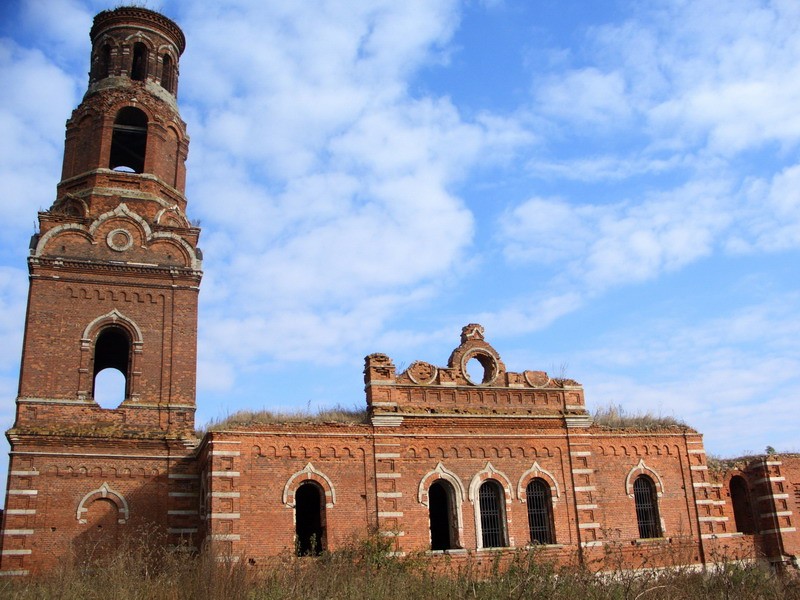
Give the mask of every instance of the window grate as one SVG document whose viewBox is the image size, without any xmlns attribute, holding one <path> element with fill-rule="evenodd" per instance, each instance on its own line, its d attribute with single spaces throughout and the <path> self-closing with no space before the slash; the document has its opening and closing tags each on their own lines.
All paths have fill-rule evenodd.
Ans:
<svg viewBox="0 0 800 600">
<path fill-rule="evenodd" d="M 659 519 L 655 487 L 651 479 L 641 474 L 634 482 L 634 495 L 639 533 L 639 538 L 654 538 L 661 537 L 660 519 Z"/>
<path fill-rule="evenodd" d="M 532 543 L 551 544 L 555 543 L 552 522 L 552 504 L 549 486 L 542 479 L 538 478 L 531 481 L 526 487 L 527 505 L 530 539 Z"/>
<path fill-rule="evenodd" d="M 499 487 L 497 483 L 493 481 L 486 481 L 481 486 L 479 490 L 479 500 L 482 535 L 482 544 L 483 548 L 501 547 L 505 546 L 504 536 L 504 529 L 502 518 L 501 500 Z"/>
</svg>

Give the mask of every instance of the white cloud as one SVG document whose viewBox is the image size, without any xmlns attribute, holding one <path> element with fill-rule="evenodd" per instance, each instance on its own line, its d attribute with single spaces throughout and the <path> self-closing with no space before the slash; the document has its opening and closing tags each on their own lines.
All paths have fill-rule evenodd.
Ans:
<svg viewBox="0 0 800 600">
<path fill-rule="evenodd" d="M 743 194 L 743 203 L 740 218 L 736 229 L 727 243 L 728 249 L 734 252 L 754 253 L 759 252 L 775 252 L 800 248 L 800 165 L 794 165 L 777 172 L 771 180 L 755 179 L 748 182 Z"/>
<path fill-rule="evenodd" d="M 501 219 L 500 235 L 506 256 L 511 260 L 563 265 L 570 275 L 592 291 L 599 291 L 612 286 L 651 279 L 662 273 L 675 270 L 712 253 L 717 239 L 730 222 L 725 184 L 698 182 L 668 193 L 654 195 L 640 203 L 620 203 L 609 205 L 572 204 L 560 199 L 533 198 L 508 211 Z"/>
<path fill-rule="evenodd" d="M 54 59 L 67 62 L 74 57 L 78 57 L 88 66 L 88 52 L 90 45 L 88 33 L 91 27 L 94 11 L 87 9 L 85 3 L 78 0 L 61 0 L 55 3 L 47 0 L 28 0 L 21 3 L 23 22 L 38 36 L 46 37 L 49 45 L 57 47 L 59 52 L 54 53 Z M 97 5 L 108 3 L 96 1 Z M 98 6 L 97 11 L 106 7 Z"/>
<path fill-rule="evenodd" d="M 595 347 L 576 358 L 585 368 L 583 381 L 587 389 L 587 401 L 592 408 L 609 403 L 619 403 L 632 412 L 643 410 L 681 418 L 706 435 L 706 445 L 710 452 L 731 455 L 749 450 L 760 452 L 767 443 L 783 449 L 796 449 L 796 421 L 791 402 L 785 401 L 800 394 L 800 362 L 795 358 L 800 350 L 800 320 L 797 316 L 800 298 L 796 293 L 775 296 L 760 304 L 750 305 L 703 322 L 689 322 L 671 317 L 634 323 L 635 332 L 624 327 L 610 337 L 597 341 Z M 641 369 L 653 375 L 644 378 Z"/>
<path fill-rule="evenodd" d="M 314 5 L 238 3 L 235 9 L 215 7 L 190 7 L 181 22 L 189 39 L 204 40 L 188 50 L 182 65 L 181 98 L 193 138 L 190 163 L 190 211 L 200 216 L 205 229 L 203 243 L 209 276 L 204 283 L 203 310 L 215 325 L 201 324 L 201 359 L 207 363 L 226 362 L 242 368 L 247 361 L 311 359 L 340 362 L 371 335 L 379 335 L 386 320 L 431 294 L 438 282 L 461 268 L 474 238 L 474 216 L 453 189 L 477 162 L 497 164 L 534 139 L 514 120 L 486 112 L 467 120 L 447 97 L 410 95 L 407 80 L 418 68 L 441 61 L 459 18 L 456 2 L 361 3 L 344 12 L 338 3 L 321 2 Z M 246 338 L 249 358 L 239 352 Z"/>
<path fill-rule="evenodd" d="M 549 116 L 571 121 L 575 125 L 591 124 L 604 127 L 612 123 L 617 126 L 631 115 L 630 103 L 626 90 L 626 82 L 619 72 L 609 72 L 605 73 L 594 67 L 589 67 L 559 75 L 535 90 L 534 94 L 537 102 L 537 111 Z"/>
<path fill-rule="evenodd" d="M 55 198 L 55 187 L 59 177 L 63 147 L 64 123 L 73 107 L 77 97 L 77 88 L 72 78 L 38 50 L 22 48 L 9 39 L 0 39 L 0 79 L 14 84 L 5 86 L 0 111 L 0 177 L 3 182 L 4 227 L 0 231 L 0 240 L 9 247 L 24 250 L 27 243 L 26 235 L 32 234 L 36 210 L 49 207 Z"/>
</svg>

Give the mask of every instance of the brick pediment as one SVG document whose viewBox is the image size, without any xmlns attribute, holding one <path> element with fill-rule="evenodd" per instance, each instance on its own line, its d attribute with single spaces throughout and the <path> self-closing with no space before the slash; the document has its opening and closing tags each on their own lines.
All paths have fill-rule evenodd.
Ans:
<svg viewBox="0 0 800 600">
<path fill-rule="evenodd" d="M 585 412 L 582 386 L 573 380 L 552 378 L 544 371 L 527 370 L 522 372 L 509 372 L 498 353 L 485 339 L 483 326 L 470 323 L 462 329 L 460 345 L 453 350 L 445 366 L 438 366 L 422 361 L 415 361 L 399 375 L 392 361 L 386 354 L 372 354 L 365 359 L 365 371 L 368 405 L 374 413 L 394 412 L 398 413 L 500 415 L 549 415 Z"/>
</svg>

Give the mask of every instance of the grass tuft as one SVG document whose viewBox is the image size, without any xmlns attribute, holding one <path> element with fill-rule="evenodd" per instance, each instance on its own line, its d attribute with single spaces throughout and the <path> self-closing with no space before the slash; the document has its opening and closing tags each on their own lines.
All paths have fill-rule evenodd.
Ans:
<svg viewBox="0 0 800 600">
<path fill-rule="evenodd" d="M 648 411 L 632 413 L 627 413 L 621 405 L 609 405 L 597 409 L 593 414 L 594 423 L 602 428 L 611 429 L 631 429 L 647 431 L 673 430 L 690 431 L 696 431 L 683 421 L 672 416 L 656 415 Z"/>
<path fill-rule="evenodd" d="M 317 411 L 299 410 L 291 412 L 278 412 L 267 410 L 241 410 L 217 420 L 212 420 L 206 427 L 205 431 L 215 431 L 245 428 L 252 428 L 259 425 L 264 425 L 290 423 L 334 423 L 361 424 L 367 422 L 367 409 L 347 408 L 338 405 L 332 408 Z M 198 432 L 201 436 L 203 431 Z"/>
</svg>

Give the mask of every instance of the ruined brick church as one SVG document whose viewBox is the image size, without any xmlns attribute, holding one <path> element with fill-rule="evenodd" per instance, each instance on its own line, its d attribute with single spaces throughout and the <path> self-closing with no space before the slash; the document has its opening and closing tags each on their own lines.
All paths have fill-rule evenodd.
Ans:
<svg viewBox="0 0 800 600">
<path fill-rule="evenodd" d="M 701 434 L 684 427 L 660 427 L 652 431 L 596 425 L 585 408 L 583 388 L 575 381 L 550 377 L 543 371 L 509 372 L 478 324 L 467 325 L 445 365 L 415 362 L 399 374 L 389 356 L 374 353 L 365 359 L 366 420 L 353 423 L 263 423 L 212 431 L 197 439 L 194 428 L 197 315 L 202 256 L 197 244 L 200 232 L 186 217 L 185 177 L 188 137 L 177 108 L 178 66 L 186 39 L 176 23 L 148 9 L 126 7 L 98 13 L 90 32 L 92 47 L 88 91 L 67 122 L 62 175 L 52 207 L 38 214 L 39 232 L 32 238 L 28 260 L 30 282 L 15 423 L 8 433 L 11 449 L 1 540 L 0 573 L 7 576 L 41 572 L 78 557 L 83 548 L 108 548 L 144 524 L 163 533 L 163 543 L 189 549 L 211 548 L 255 564 L 282 553 L 316 554 L 369 534 L 384 536 L 395 553 L 418 551 L 480 558 L 510 548 L 538 545 L 544 557 L 601 568 L 612 550 L 624 566 L 689 564 L 701 566 L 725 557 L 758 558 L 788 565 L 800 555 L 800 456 L 759 456 L 718 469 L 709 467 Z M 125 400 L 115 409 L 102 408 L 94 399 L 95 378 L 108 368 L 125 376 Z"/>
</svg>

